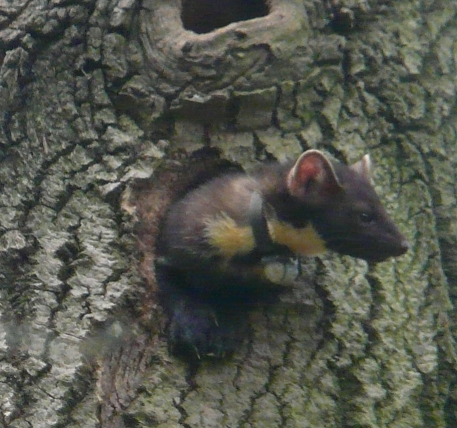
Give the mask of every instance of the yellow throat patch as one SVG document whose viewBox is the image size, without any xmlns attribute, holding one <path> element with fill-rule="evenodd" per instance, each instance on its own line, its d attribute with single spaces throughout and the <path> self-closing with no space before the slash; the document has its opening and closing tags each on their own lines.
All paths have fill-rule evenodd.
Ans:
<svg viewBox="0 0 457 428">
<path fill-rule="evenodd" d="M 221 255 L 227 258 L 231 258 L 238 254 L 247 254 L 254 249 L 255 243 L 252 228 L 248 226 L 242 227 L 238 226 L 236 222 L 225 213 L 220 216 L 207 222 L 205 230 L 205 234 L 209 244 Z"/>
<path fill-rule="evenodd" d="M 287 246 L 294 254 L 308 256 L 314 256 L 326 251 L 325 243 L 311 224 L 310 224 L 303 228 L 294 228 L 291 224 L 274 220 L 268 222 L 268 229 L 273 241 L 279 244 Z"/>
<path fill-rule="evenodd" d="M 205 234 L 209 244 L 216 250 L 218 254 L 229 259 L 237 255 L 247 254 L 255 248 L 255 241 L 252 229 L 250 226 L 239 227 L 236 222 L 226 214 L 223 214 L 217 218 L 209 220 L 206 225 Z M 315 230 L 311 224 L 303 228 L 296 228 L 289 224 L 275 220 L 272 220 L 268 222 L 268 230 L 273 241 L 279 244 L 287 246 L 294 254 L 308 256 L 313 256 L 326 251 L 325 243 Z"/>
</svg>

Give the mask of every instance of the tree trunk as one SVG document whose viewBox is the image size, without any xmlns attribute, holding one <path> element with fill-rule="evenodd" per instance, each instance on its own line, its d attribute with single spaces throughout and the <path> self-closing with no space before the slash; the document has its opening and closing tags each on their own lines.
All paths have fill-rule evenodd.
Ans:
<svg viewBox="0 0 457 428">
<path fill-rule="evenodd" d="M 0 139 L 0 426 L 7 427 L 453 427 L 457 426 L 457 385 L 456 316 L 451 307 L 456 296 L 457 256 L 456 163 L 457 1 L 307 0 L 142 0 L 59 2 L 0 2 L 1 30 L 0 104 L 2 113 Z M 348 164 L 370 152 L 375 165 L 374 180 L 385 205 L 413 246 L 405 256 L 374 266 L 335 254 L 303 261 L 303 273 L 278 302 L 252 312 L 252 333 L 233 358 L 223 361 L 202 361 L 197 368 L 169 355 L 164 327 L 166 320 L 157 301 L 153 266 L 155 234 L 166 206 L 179 191 L 203 153 L 217 154 L 216 166 L 224 160 L 248 168 L 264 160 L 294 158 L 306 148 L 322 148 Z"/>
</svg>

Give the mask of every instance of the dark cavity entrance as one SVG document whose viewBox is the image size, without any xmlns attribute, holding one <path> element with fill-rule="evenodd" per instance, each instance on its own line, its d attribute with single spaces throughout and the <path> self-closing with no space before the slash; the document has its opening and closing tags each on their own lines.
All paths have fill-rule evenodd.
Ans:
<svg viewBox="0 0 457 428">
<path fill-rule="evenodd" d="M 269 14 L 269 9 L 265 0 L 182 0 L 182 9 L 181 18 L 185 29 L 198 33 L 207 33 L 235 22 L 244 21 L 265 16 Z"/>
</svg>

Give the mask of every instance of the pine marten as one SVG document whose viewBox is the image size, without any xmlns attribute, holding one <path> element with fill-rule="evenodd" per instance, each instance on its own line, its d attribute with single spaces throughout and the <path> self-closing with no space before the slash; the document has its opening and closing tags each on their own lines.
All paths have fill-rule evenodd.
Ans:
<svg viewBox="0 0 457 428">
<path fill-rule="evenodd" d="M 293 163 L 263 165 L 251 174 L 233 173 L 215 178 L 191 191 L 171 206 L 164 220 L 159 238 L 157 272 L 165 306 L 170 313 L 170 340 L 173 350 L 189 352 L 199 356 L 208 355 L 221 356 L 234 350 L 244 327 L 244 312 L 257 301 L 259 293 L 273 287 L 265 272 L 265 261 L 272 257 L 313 256 L 329 250 L 374 262 L 402 255 L 408 250 L 409 244 L 385 211 L 370 181 L 370 159 L 367 154 L 358 162 L 349 166 L 330 159 L 319 150 L 307 150 Z"/>
</svg>

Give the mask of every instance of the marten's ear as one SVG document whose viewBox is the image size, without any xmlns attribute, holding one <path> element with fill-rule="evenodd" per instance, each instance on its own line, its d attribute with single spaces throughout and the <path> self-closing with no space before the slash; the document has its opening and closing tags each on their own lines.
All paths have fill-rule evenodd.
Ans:
<svg viewBox="0 0 457 428">
<path fill-rule="evenodd" d="M 287 186 L 290 194 L 296 197 L 307 197 L 312 195 L 323 196 L 338 193 L 342 188 L 331 162 L 327 159 L 323 153 L 317 150 L 308 150 L 299 157 L 295 164 L 289 172 L 287 179 Z"/>
<path fill-rule="evenodd" d="M 350 166 L 351 169 L 364 178 L 369 182 L 371 182 L 371 166 L 372 166 L 370 157 L 367 153 L 361 160 L 357 162 Z"/>
</svg>

